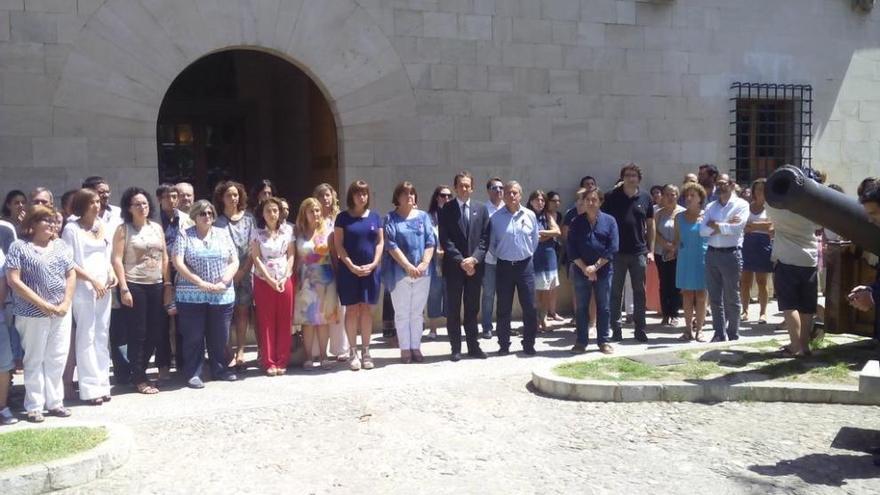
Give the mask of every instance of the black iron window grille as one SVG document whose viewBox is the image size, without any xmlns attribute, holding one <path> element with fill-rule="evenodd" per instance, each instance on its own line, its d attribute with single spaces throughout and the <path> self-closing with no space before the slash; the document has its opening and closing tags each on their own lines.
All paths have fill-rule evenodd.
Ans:
<svg viewBox="0 0 880 495">
<path fill-rule="evenodd" d="M 730 88 L 732 93 L 730 115 L 731 157 L 737 182 L 744 183 L 767 176 L 779 167 L 788 164 L 806 168 L 812 168 L 812 87 L 808 85 L 753 83 L 734 82 Z"/>
</svg>

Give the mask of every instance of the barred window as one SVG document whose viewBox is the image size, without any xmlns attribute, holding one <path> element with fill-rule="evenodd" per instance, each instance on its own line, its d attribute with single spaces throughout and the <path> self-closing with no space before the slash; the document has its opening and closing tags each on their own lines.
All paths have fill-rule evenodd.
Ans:
<svg viewBox="0 0 880 495">
<path fill-rule="evenodd" d="M 747 183 L 758 178 L 766 177 L 778 167 L 788 164 L 806 168 L 811 168 L 812 134 L 812 87 L 808 85 L 754 83 L 736 82 L 731 85 L 731 159 L 733 163 L 737 182 Z"/>
</svg>

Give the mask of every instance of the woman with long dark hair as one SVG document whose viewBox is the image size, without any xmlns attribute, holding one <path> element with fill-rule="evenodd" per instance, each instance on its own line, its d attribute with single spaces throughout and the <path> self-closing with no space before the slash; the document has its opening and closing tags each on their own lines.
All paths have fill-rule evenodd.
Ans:
<svg viewBox="0 0 880 495">
<path fill-rule="evenodd" d="M 534 212 L 538 222 L 539 236 L 539 242 L 532 259 L 534 270 L 536 298 L 538 313 L 538 323 L 539 331 L 543 332 L 547 331 L 547 315 L 550 305 L 551 293 L 556 290 L 559 285 L 558 270 L 558 260 L 556 252 L 556 239 L 562 234 L 553 215 L 546 209 L 547 195 L 541 190 L 536 190 L 531 193 L 528 200 L 527 207 Z"/>
<path fill-rule="evenodd" d="M 146 372 L 148 361 L 163 334 L 168 331 L 168 317 L 166 307 L 172 302 L 173 285 L 169 275 L 168 255 L 162 225 L 152 220 L 155 214 L 152 198 L 146 190 L 138 187 L 131 187 L 124 191 L 121 200 L 123 224 L 117 228 L 113 241 L 112 261 L 119 287 L 122 315 L 127 331 L 127 356 L 130 364 L 131 382 L 141 394 L 156 394 L 159 390 L 147 380 Z M 163 367 L 168 363 L 157 363 Z"/>
<path fill-rule="evenodd" d="M 235 339 L 236 349 L 232 364 L 237 367 L 243 367 L 246 336 L 253 304 L 253 290 L 252 261 L 249 255 L 251 241 L 256 224 L 254 216 L 246 209 L 248 197 L 242 184 L 232 181 L 225 181 L 218 184 L 213 193 L 213 205 L 219 216 L 213 221 L 213 227 L 226 229 L 237 250 L 239 258 L 239 266 L 234 278 L 235 302 L 232 323 L 235 330 Z"/>
<path fill-rule="evenodd" d="M 433 340 L 437 338 L 437 320 L 446 316 L 445 304 L 446 284 L 442 272 L 442 261 L 445 253 L 441 244 L 437 242 L 435 248 L 432 266 L 430 270 L 431 278 L 427 306 L 427 315 L 429 327 L 428 339 Z M 439 223 L 438 216 L 440 211 L 447 202 L 452 199 L 453 195 L 451 187 L 447 185 L 438 185 L 431 196 L 428 215 L 430 217 L 435 238 L 439 240 Z"/>
</svg>

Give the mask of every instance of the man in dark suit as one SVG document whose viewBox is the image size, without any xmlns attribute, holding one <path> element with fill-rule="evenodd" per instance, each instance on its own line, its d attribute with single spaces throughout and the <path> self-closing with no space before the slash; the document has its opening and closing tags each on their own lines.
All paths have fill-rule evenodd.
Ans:
<svg viewBox="0 0 880 495">
<path fill-rule="evenodd" d="M 447 288 L 447 328 L 452 352 L 451 361 L 461 360 L 461 330 L 462 322 L 461 313 L 462 301 L 464 306 L 464 325 L 469 356 L 482 359 L 486 359 L 486 354 L 479 348 L 477 320 L 480 303 L 480 295 L 486 246 L 483 236 L 489 221 L 488 212 L 483 204 L 471 199 L 473 179 L 469 172 L 459 172 L 454 178 L 455 200 L 446 202 L 439 215 L 439 232 L 440 242 L 444 249 L 443 270 Z"/>
</svg>

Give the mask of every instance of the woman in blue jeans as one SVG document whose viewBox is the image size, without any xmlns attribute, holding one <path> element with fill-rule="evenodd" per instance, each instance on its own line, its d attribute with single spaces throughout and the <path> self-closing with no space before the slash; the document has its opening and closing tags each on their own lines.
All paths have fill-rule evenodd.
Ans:
<svg viewBox="0 0 880 495">
<path fill-rule="evenodd" d="M 445 299 L 446 287 L 445 280 L 442 275 L 442 260 L 444 252 L 439 242 L 435 249 L 431 270 L 431 279 L 427 307 L 427 316 L 430 330 L 428 336 L 431 341 L 437 339 L 437 320 L 446 316 L 445 307 Z M 436 187 L 432 195 L 428 212 L 431 219 L 435 239 L 439 239 L 438 226 L 438 215 L 440 210 L 452 197 L 452 189 L 447 185 L 441 185 Z"/>
<path fill-rule="evenodd" d="M 238 252 L 228 232 L 224 229 L 212 226 L 216 216 L 216 209 L 206 200 L 199 200 L 192 205 L 189 213 L 196 225 L 179 232 L 175 245 L 174 264 L 179 274 L 176 292 L 176 302 L 183 341 L 184 371 L 188 387 L 199 389 L 204 387 L 201 375 L 206 343 L 212 378 L 234 381 L 238 378 L 227 369 L 226 349 L 235 298 L 233 279 L 239 267 Z"/>
<path fill-rule="evenodd" d="M 574 290 L 579 303 L 576 310 L 576 343 L 571 351 L 576 354 L 585 353 L 588 342 L 588 301 L 594 292 L 597 311 L 597 340 L 600 352 L 611 355 L 614 351 L 610 343 L 610 314 L 609 301 L 610 297 L 612 268 L 610 264 L 618 250 L 618 230 L 616 220 L 610 215 L 600 211 L 604 195 L 598 188 L 593 187 L 582 191 L 577 199 L 585 204 L 586 212 L 573 220 L 570 227 L 567 240 L 568 253 L 574 265 L 572 270 Z"/>
</svg>

